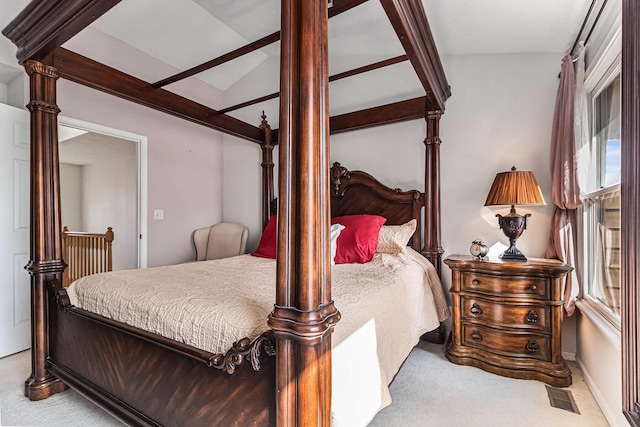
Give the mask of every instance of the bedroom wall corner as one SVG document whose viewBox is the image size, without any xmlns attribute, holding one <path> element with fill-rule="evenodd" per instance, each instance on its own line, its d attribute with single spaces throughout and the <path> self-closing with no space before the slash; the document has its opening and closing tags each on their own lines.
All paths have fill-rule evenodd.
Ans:
<svg viewBox="0 0 640 427">
<path fill-rule="evenodd" d="M 223 182 L 224 186 L 222 208 L 222 221 L 241 223 L 249 228 L 249 235 L 246 248 L 247 253 L 253 252 L 257 248 L 262 232 L 261 210 L 262 184 L 262 176 L 261 167 L 262 157 L 260 145 L 251 142 L 245 141 L 229 135 L 223 135 L 223 156 L 224 160 L 223 173 Z M 274 182 L 277 190 L 277 171 L 274 171 Z M 274 159 L 277 159 L 277 147 L 273 152 Z"/>
</svg>

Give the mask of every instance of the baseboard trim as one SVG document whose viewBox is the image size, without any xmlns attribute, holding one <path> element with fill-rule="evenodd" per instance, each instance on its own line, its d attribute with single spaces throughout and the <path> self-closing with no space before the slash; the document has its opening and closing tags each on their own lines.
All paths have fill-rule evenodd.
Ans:
<svg viewBox="0 0 640 427">
<path fill-rule="evenodd" d="M 575 360 L 582 371 L 583 377 L 588 387 L 601 410 L 610 427 L 628 427 L 628 425 L 621 425 L 616 422 L 616 418 L 614 415 L 614 413 L 610 407 L 594 381 L 587 370 L 585 366 L 579 358 Z"/>
</svg>

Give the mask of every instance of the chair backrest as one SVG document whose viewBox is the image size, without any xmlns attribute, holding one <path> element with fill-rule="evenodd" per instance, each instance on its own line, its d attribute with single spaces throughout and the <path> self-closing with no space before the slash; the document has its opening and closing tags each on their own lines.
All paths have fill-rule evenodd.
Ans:
<svg viewBox="0 0 640 427">
<path fill-rule="evenodd" d="M 248 235 L 248 228 L 241 224 L 227 222 L 223 222 L 209 227 L 199 228 L 193 232 L 193 241 L 196 251 L 196 260 L 201 261 L 229 257 L 244 254 Z"/>
</svg>

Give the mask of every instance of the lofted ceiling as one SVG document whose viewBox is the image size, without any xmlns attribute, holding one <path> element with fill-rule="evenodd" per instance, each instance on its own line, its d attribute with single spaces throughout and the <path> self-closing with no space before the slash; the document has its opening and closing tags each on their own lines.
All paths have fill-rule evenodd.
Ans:
<svg viewBox="0 0 640 427">
<path fill-rule="evenodd" d="M 66 43 L 64 47 L 151 83 L 211 60 L 278 31 L 281 0 L 171 0 L 160 2 L 153 0 L 124 0 Z M 440 55 L 528 53 L 562 53 L 570 48 L 592 0 L 422 0 Z M 402 55 L 403 49 L 379 1 L 370 0 L 329 20 L 329 71 L 331 75 Z M 233 85 L 244 78 L 255 82 L 255 74 L 277 69 L 280 44 L 276 42 L 198 74 L 194 78 L 240 102 L 278 91 L 277 77 L 265 82 L 261 81 L 254 93 L 243 91 L 239 96 Z M 408 62 L 393 65 L 393 83 L 376 94 L 382 102 L 391 102 L 421 95 L 421 87 Z M 17 10 L 10 16 L 3 16 L 3 26 L 17 14 L 19 4 L 27 5 L 28 0 L 7 0 Z M 183 81 L 167 85 L 167 89 L 194 99 L 193 93 L 180 93 Z M 149 60 L 131 61 L 125 52 L 144 52 Z M 206 101 L 213 98 L 203 93 L 197 101 L 218 109 L 229 105 L 212 105 Z M 339 92 L 346 84 L 358 85 L 350 78 L 348 82 L 334 82 L 332 87 Z M 341 113 L 349 110 L 339 105 L 331 105 L 331 111 Z M 339 103 L 339 95 L 330 97 L 332 102 Z M 122 55 L 113 55 L 114 48 L 123 51 Z M 255 121 L 254 112 L 248 120 Z M 364 99 L 363 105 L 372 100 Z M 241 113 L 237 118 L 245 120 Z"/>
<path fill-rule="evenodd" d="M 255 41 L 279 30 L 280 0 L 169 0 L 161 2 L 154 0 L 124 0 L 67 43 L 65 47 L 151 82 L 163 79 L 174 73 L 188 69 Z M 571 47 L 592 0 L 422 0 L 440 55 L 531 53 L 563 53 Z M 370 0 L 329 20 L 330 75 L 400 55 L 404 52 L 379 2 Z M 74 134 L 72 129 L 60 127 L 61 155 L 66 163 L 82 165 L 110 155 L 129 155 L 134 148 L 120 140 L 96 134 Z M 280 45 L 275 42 L 240 58 L 196 75 L 197 79 L 222 91 L 227 91 L 237 82 L 261 66 L 277 66 Z M 141 73 L 139 66 L 127 68 L 126 61 L 118 63 L 118 55 L 112 55 L 113 43 L 95 46 L 97 33 L 119 41 L 120 46 L 143 52 L 158 62 Z M 398 74 L 404 72 L 407 77 L 401 79 L 389 92 L 420 92 L 421 85 L 406 62 L 392 66 Z M 4 28 L 30 1 L 26 0 L 4 0 L 0 13 L 0 27 Z M 6 83 L 21 73 L 16 64 L 0 64 L 0 83 Z M 333 82 L 339 95 L 342 85 L 354 85 L 358 82 Z M 272 91 L 277 91 L 278 81 L 270 82 Z M 384 94 L 384 87 L 376 95 Z M 11 44 L 6 38 L 3 43 Z"/>
<path fill-rule="evenodd" d="M 280 0 L 175 0 L 159 2 L 152 0 L 124 0 L 95 22 L 92 27 L 181 71 L 195 66 L 275 32 L 279 29 Z M 486 0 L 482 1 L 462 0 L 422 0 L 440 55 L 466 54 L 563 52 L 570 48 L 591 1 L 587 0 Z M 361 65 L 401 55 L 403 50 L 379 2 L 372 0 L 329 20 L 330 73 L 342 72 L 362 58 Z M 268 59 L 279 56 L 279 41 L 198 75 L 199 79 L 223 91 L 227 89 L 253 69 Z M 157 75 L 158 80 L 167 76 Z M 84 37 L 82 32 L 76 38 Z"/>
</svg>

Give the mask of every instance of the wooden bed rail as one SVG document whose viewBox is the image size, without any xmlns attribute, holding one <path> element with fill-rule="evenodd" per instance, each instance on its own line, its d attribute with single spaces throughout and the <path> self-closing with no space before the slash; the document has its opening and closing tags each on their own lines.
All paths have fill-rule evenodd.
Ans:
<svg viewBox="0 0 640 427">
<path fill-rule="evenodd" d="M 63 252 L 63 258 L 68 265 L 63 274 L 63 286 L 67 288 L 74 280 L 91 274 L 112 271 L 112 243 L 114 239 L 114 233 L 109 226 L 104 234 L 69 231 L 67 226 L 64 226 L 62 234 Z"/>
</svg>

